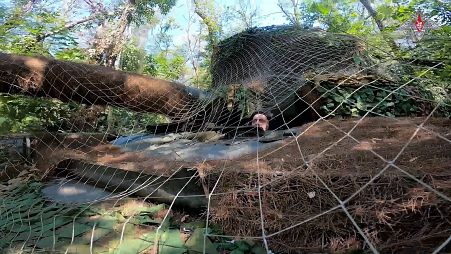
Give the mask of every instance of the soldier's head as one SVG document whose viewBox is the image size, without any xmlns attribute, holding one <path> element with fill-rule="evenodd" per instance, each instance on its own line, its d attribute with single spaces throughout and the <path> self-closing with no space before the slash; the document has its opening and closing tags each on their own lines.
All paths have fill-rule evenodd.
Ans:
<svg viewBox="0 0 451 254">
<path fill-rule="evenodd" d="M 257 111 L 252 114 L 251 123 L 252 126 L 259 127 L 263 130 L 265 131 L 268 130 L 269 126 L 269 118 L 266 113 L 265 113 L 261 111 Z"/>
</svg>

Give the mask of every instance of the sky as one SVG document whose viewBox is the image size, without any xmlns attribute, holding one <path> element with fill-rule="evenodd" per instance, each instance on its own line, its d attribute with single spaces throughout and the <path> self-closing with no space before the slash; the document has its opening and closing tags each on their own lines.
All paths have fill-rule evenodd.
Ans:
<svg viewBox="0 0 451 254">
<path fill-rule="evenodd" d="M 264 26 L 286 24 L 288 23 L 277 5 L 279 0 L 214 0 L 220 9 L 225 9 L 228 7 L 239 8 L 239 1 L 249 1 L 251 8 L 257 7 L 259 19 L 257 21 L 256 26 Z M 175 18 L 175 19 L 180 28 L 171 30 L 169 33 L 173 38 L 173 43 L 175 47 L 181 47 L 187 40 L 187 36 L 186 32 L 188 27 L 188 20 L 190 15 L 197 19 L 199 17 L 193 12 L 192 0 L 177 0 L 176 4 L 166 16 Z M 130 32 L 139 38 L 139 41 L 145 41 L 146 45 L 145 48 L 151 51 L 155 50 L 154 34 L 145 32 L 145 31 L 149 31 L 150 26 L 131 29 Z M 77 10 L 77 13 L 71 13 L 72 19 L 77 20 L 90 14 L 83 9 L 73 8 Z M 64 3 L 68 2 L 68 1 L 53 2 L 56 8 L 64 8 Z M 8 6 L 12 5 L 12 0 L 0 0 L 1 4 Z M 113 0 L 96 0 L 106 5 Z M 86 46 L 84 40 L 79 40 L 82 46 Z M 53 1 L 45 1 L 47 5 Z M 238 31 L 233 31 L 233 33 L 240 32 Z M 289 0 L 281 0 L 285 2 Z"/>
<path fill-rule="evenodd" d="M 288 23 L 285 17 L 284 17 L 277 4 L 279 0 L 241 0 L 242 1 L 249 1 L 252 7 L 257 7 L 258 11 L 258 16 L 261 17 L 258 21 L 257 26 L 265 26 L 286 24 Z M 190 13 L 193 14 L 192 0 L 178 0 L 176 4 L 167 16 L 170 17 L 174 17 L 180 27 L 179 29 L 172 31 L 172 35 L 174 38 L 174 44 L 177 46 L 182 45 L 183 40 L 185 40 L 186 36 L 185 32 L 188 27 L 188 21 Z M 224 9 L 228 6 L 232 7 L 239 8 L 238 0 L 216 0 L 216 4 L 221 8 Z"/>
<path fill-rule="evenodd" d="M 277 25 L 286 23 L 286 20 L 282 14 L 282 13 L 277 5 L 278 0 L 241 0 L 243 1 L 250 1 L 251 6 L 258 7 L 259 13 L 262 18 L 260 21 L 261 25 L 265 26 L 268 25 Z M 171 16 L 176 17 L 177 21 L 181 24 L 187 20 L 188 14 L 192 5 L 192 0 L 178 0 L 176 5 L 169 14 Z M 240 0 L 216 0 L 216 2 L 220 7 L 224 8 L 228 6 L 232 6 L 239 7 L 238 3 Z"/>
</svg>

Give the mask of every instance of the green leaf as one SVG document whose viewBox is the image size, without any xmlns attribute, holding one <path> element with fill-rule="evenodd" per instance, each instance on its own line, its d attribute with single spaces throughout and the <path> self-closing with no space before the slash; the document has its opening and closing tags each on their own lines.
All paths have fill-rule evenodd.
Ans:
<svg viewBox="0 0 451 254">
<path fill-rule="evenodd" d="M 221 251 L 224 250 L 228 250 L 230 251 L 236 249 L 237 247 L 236 245 L 230 242 L 221 242 L 219 243 L 215 243 L 216 249 Z"/>
<path fill-rule="evenodd" d="M 9 120 L 10 122 L 10 119 L 5 117 L 0 117 L 0 126 L 1 126 L 8 122 Z"/>
<path fill-rule="evenodd" d="M 199 228 L 194 230 L 194 231 L 188 240 L 186 241 L 185 246 L 186 247 L 191 251 L 195 251 L 203 253 L 204 245 L 204 235 L 205 229 Z M 216 249 L 214 244 L 210 241 L 209 237 L 205 237 L 205 249 L 206 253 L 213 254 L 219 254 L 219 253 Z"/>
<path fill-rule="evenodd" d="M 160 245 L 164 245 L 181 248 L 184 248 L 184 244 L 181 238 L 180 231 L 175 229 L 171 229 L 162 233 L 160 239 L 159 238 L 159 243 Z"/>
<path fill-rule="evenodd" d="M 141 239 L 125 239 L 119 247 L 112 252 L 112 253 L 119 254 L 133 254 L 140 253 L 140 252 L 149 248 L 153 245 L 149 242 Z"/>
<path fill-rule="evenodd" d="M 94 242 L 106 236 L 112 232 L 112 230 L 108 229 L 98 228 L 96 227 L 94 231 L 94 234 L 92 234 L 92 230 L 86 232 L 76 238 L 76 242 L 79 244 L 90 244 L 92 237 L 92 241 Z"/>
<path fill-rule="evenodd" d="M 359 100 L 356 104 L 357 109 L 362 110 L 366 110 L 366 107 L 364 103 L 360 101 Z"/>
<path fill-rule="evenodd" d="M 64 246 L 64 245 L 58 248 L 64 253 L 65 252 L 67 248 L 67 253 L 74 254 L 86 253 L 90 253 L 91 251 L 91 246 L 88 244 L 77 244 L 71 243 L 73 244 L 67 244 L 67 246 Z M 96 246 L 94 245 L 92 250 L 94 254 L 95 253 L 108 253 L 106 248 L 102 246 Z"/>
<path fill-rule="evenodd" d="M 259 246 L 255 246 L 251 249 L 251 253 L 254 254 L 267 254 L 266 250 L 263 247 Z"/>
<path fill-rule="evenodd" d="M 101 217 L 97 217 L 97 215 L 94 215 L 94 217 L 88 217 L 82 218 L 78 221 L 81 223 L 88 224 L 86 225 L 91 225 L 93 226 L 95 222 L 96 224 L 96 228 L 113 229 L 118 223 L 116 217 L 106 214 L 104 215 L 99 216 Z"/>
<path fill-rule="evenodd" d="M 205 226 L 205 222 L 201 221 L 192 221 L 194 222 L 185 223 L 181 225 L 181 228 L 185 228 L 193 230 L 199 228 L 204 228 Z"/>
<path fill-rule="evenodd" d="M 362 61 L 362 60 L 359 56 L 355 55 L 354 54 L 353 59 L 354 63 L 358 65 L 360 65 Z"/>
<path fill-rule="evenodd" d="M 87 225 L 76 222 L 74 223 L 68 224 L 56 230 L 56 233 L 59 237 L 72 238 L 73 235 L 76 236 L 80 235 L 86 232 L 91 230 L 94 227 Z"/>
<path fill-rule="evenodd" d="M 117 221 L 113 219 L 109 219 L 105 218 L 102 217 L 99 221 L 97 225 L 97 227 L 107 229 L 113 229 L 118 222 Z M 114 218 L 113 216 L 112 218 Z"/>
<path fill-rule="evenodd" d="M 236 244 L 239 250 L 243 251 L 243 252 L 251 250 L 250 249 L 250 248 L 249 244 L 244 241 L 238 241 L 234 244 Z"/>
<path fill-rule="evenodd" d="M 43 249 L 47 249 L 48 250 L 52 248 L 54 244 L 55 242 L 55 245 L 58 241 L 58 236 L 55 236 L 55 239 L 54 236 L 50 236 L 48 237 L 42 238 L 36 243 L 36 247 Z"/>
<path fill-rule="evenodd" d="M 187 249 L 185 248 L 179 248 L 168 246 L 163 246 L 159 248 L 158 254 L 183 254 L 187 252 Z"/>
<path fill-rule="evenodd" d="M 144 207 L 138 207 L 136 210 L 136 212 L 143 214 L 155 214 L 165 209 L 166 205 L 164 204 L 159 204 L 154 206 L 148 207 L 142 206 Z"/>
<path fill-rule="evenodd" d="M 138 215 L 140 216 L 135 216 L 129 221 L 132 223 L 139 224 L 137 225 L 153 224 L 157 224 L 157 225 L 161 223 L 161 220 L 157 220 L 152 218 L 152 217 L 145 215 Z"/>
<path fill-rule="evenodd" d="M 151 233 L 146 233 L 141 236 L 140 235 L 140 239 L 153 243 L 154 243 L 157 235 L 156 236 L 156 232 L 149 232 Z"/>
<path fill-rule="evenodd" d="M 62 226 L 72 222 L 73 220 L 72 218 L 68 217 L 52 217 L 50 218 L 44 219 L 41 224 L 41 221 L 34 223 L 33 228 L 36 230 L 44 232 L 51 230 L 53 231 L 54 228 L 57 229 Z"/>
<path fill-rule="evenodd" d="M 29 218 L 28 217 L 29 221 L 36 222 L 40 224 L 42 220 L 45 228 L 46 224 L 49 224 L 49 221 L 52 221 L 52 226 L 54 218 L 60 214 L 67 214 L 68 210 L 63 207 L 57 207 L 53 206 L 51 207 L 45 208 L 41 210 L 33 216 Z"/>
</svg>

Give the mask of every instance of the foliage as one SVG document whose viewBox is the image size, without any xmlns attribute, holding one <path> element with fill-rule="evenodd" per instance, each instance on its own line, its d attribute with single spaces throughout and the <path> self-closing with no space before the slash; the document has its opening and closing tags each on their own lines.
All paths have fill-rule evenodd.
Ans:
<svg viewBox="0 0 451 254">
<path fill-rule="evenodd" d="M 168 51 L 170 50 L 172 45 L 173 45 L 173 36 L 171 33 L 172 31 L 177 29 L 180 28 L 180 27 L 175 18 L 169 17 L 165 20 L 160 22 L 157 33 L 155 36 L 156 50 L 163 52 L 164 51 Z"/>
<path fill-rule="evenodd" d="M 415 84 L 420 88 L 427 90 L 432 94 L 432 100 L 440 104 L 440 112 L 447 116 L 451 116 L 451 84 L 450 80 L 451 74 L 451 57 L 450 59 L 451 42 L 449 39 L 451 36 L 451 25 L 444 25 L 432 31 L 427 31 L 423 38 L 415 43 L 416 44 L 414 48 L 409 50 L 404 50 L 399 53 L 400 57 L 406 62 L 413 63 L 403 70 L 411 76 L 418 76 L 422 75 L 422 77 L 416 80 Z"/>
<path fill-rule="evenodd" d="M 258 6 L 252 6 L 252 5 L 250 0 L 244 0 L 242 1 L 236 1 L 238 5 L 227 6 L 222 15 L 221 15 L 224 20 L 223 24 L 227 22 L 227 25 L 223 25 L 224 28 L 229 28 L 232 34 L 229 34 L 229 31 L 225 31 L 224 34 L 231 35 L 238 32 L 248 29 L 257 25 L 260 18 Z"/>
<path fill-rule="evenodd" d="M 207 27 L 208 33 L 205 40 L 209 43 L 207 47 L 210 52 L 212 51 L 214 46 L 218 43 L 222 33 L 222 27 L 220 21 L 220 14 L 216 5 L 215 1 L 209 0 L 194 0 L 194 5 L 196 14 L 200 17 L 203 23 Z"/>
<path fill-rule="evenodd" d="M 201 21 L 201 26 L 206 27 L 207 33 L 205 34 L 199 33 L 200 40 L 206 42 L 206 46 L 204 51 L 199 51 L 198 57 L 201 59 L 200 64 L 196 68 L 198 69 L 196 75 L 195 79 L 193 83 L 198 87 L 208 87 L 211 83 L 211 76 L 209 71 L 208 71 L 211 65 L 211 61 L 212 55 L 214 51 L 220 40 L 224 34 L 224 29 L 223 29 L 221 16 L 223 14 L 215 1 L 211 0 L 193 0 L 194 6 L 194 12 L 197 14 Z M 225 18 L 228 15 L 224 15 Z"/>
<path fill-rule="evenodd" d="M 138 73 L 141 74 L 146 74 L 152 76 L 156 76 L 157 72 L 155 64 L 155 61 L 152 56 L 148 54 L 142 49 L 136 46 L 135 43 L 130 43 L 125 46 L 121 54 L 120 65 L 120 69 L 125 71 Z"/>
<path fill-rule="evenodd" d="M 181 52 L 177 50 L 170 50 L 162 51 L 154 56 L 147 53 L 144 49 L 140 49 L 136 44 L 132 43 L 126 46 L 122 53 L 120 67 L 122 70 L 132 72 L 148 75 L 172 81 L 176 81 L 182 78 L 185 72 L 185 58 Z"/>
<path fill-rule="evenodd" d="M 58 13 L 40 5 L 35 7 L 33 12 L 23 13 L 20 6 L 10 9 L 4 10 L 5 16 L 4 21 L 0 26 L 0 51 L 19 54 L 34 55 L 42 55 L 47 56 L 51 55 L 52 51 L 59 51 L 73 48 L 77 46 L 76 41 L 69 31 L 64 29 L 64 19 L 61 18 Z M 47 34 L 52 34 L 53 36 L 46 37 Z"/>
<path fill-rule="evenodd" d="M 110 107 L 108 111 L 104 112 L 101 116 L 98 117 L 95 131 L 105 132 L 124 135 L 127 134 L 134 134 L 139 133 L 145 131 L 147 125 L 152 125 L 169 122 L 165 116 L 153 113 L 140 113 L 131 111 L 126 109 L 114 107 Z"/>
<path fill-rule="evenodd" d="M 151 21 L 155 14 L 155 8 L 158 7 L 162 14 L 167 14 L 170 10 L 176 3 L 176 0 L 142 0 L 140 1 L 135 1 L 135 11 L 130 15 L 129 20 L 138 25 L 141 25 L 147 22 Z"/>
<path fill-rule="evenodd" d="M 68 45 L 69 47 L 60 50 L 55 53 L 55 58 L 59 60 L 71 61 L 76 62 L 86 62 L 89 58 L 87 53 L 82 49 L 76 46 L 72 46 Z"/>
<path fill-rule="evenodd" d="M 200 88 L 207 89 L 210 87 L 212 80 L 211 74 L 209 68 L 209 61 L 207 62 L 203 62 L 199 67 L 197 71 L 197 74 L 192 81 L 192 85 L 197 87 Z"/>
<path fill-rule="evenodd" d="M 382 3 L 371 1 L 374 8 L 384 25 L 384 30 L 381 34 L 376 28 L 374 21 L 358 0 L 333 1 L 329 0 L 308 0 L 297 3 L 298 12 L 290 7 L 285 9 L 300 15 L 296 17 L 304 28 L 311 28 L 315 24 L 331 32 L 346 33 L 356 35 L 366 40 L 371 47 L 395 53 L 377 56 L 381 63 L 393 56 L 398 57 L 400 73 L 396 73 L 402 81 L 406 82 L 432 66 L 442 63 L 430 70 L 413 84 L 417 90 L 423 91 L 426 97 L 441 104 L 439 111 L 445 115 L 451 115 L 449 95 L 451 91 L 449 79 L 451 75 L 451 64 L 449 59 L 451 28 L 451 13 L 449 3 L 436 0 L 395 1 Z M 36 1 L 31 11 L 23 10 L 28 1 L 13 1 L 11 6 L 0 2 L 0 51 L 30 55 L 36 54 L 54 57 L 61 60 L 84 62 L 90 60 L 86 49 L 79 46 L 80 36 L 75 36 L 80 27 L 68 29 L 64 27 L 70 22 L 60 12 L 45 1 Z M 189 59 L 185 50 L 173 46 L 173 31 L 179 28 L 173 17 L 166 17 L 167 22 L 160 21 L 156 37 L 158 50 L 149 53 L 134 40 L 126 43 L 120 54 L 119 68 L 126 71 L 149 75 L 173 81 L 182 81 L 190 71 L 186 65 Z M 20 96 L 7 96 L 1 98 L 0 113 L 0 125 L 4 132 L 23 132 L 37 129 L 66 130 L 74 130 L 69 123 L 75 119 L 83 117 L 86 108 L 53 100 L 41 99 L 31 99 Z M 209 71 L 214 47 L 228 29 L 226 20 L 231 16 L 224 15 L 217 2 L 210 0 L 194 1 L 195 12 L 199 17 L 202 25 L 209 33 L 190 34 L 202 42 L 197 45 L 207 47 L 196 56 L 192 69 L 196 69 L 192 84 L 198 87 L 207 88 L 213 82 Z M 100 112 L 92 127 L 96 131 L 128 132 L 144 130 L 143 125 L 167 121 L 164 117 L 153 114 L 144 115 L 118 108 L 112 108 Z M 414 17 L 418 10 L 442 24 L 438 29 L 427 34 L 411 49 L 394 49 L 390 34 Z M 130 1 L 134 8 L 129 14 L 126 24 L 137 27 L 155 22 L 157 9 L 163 14 L 167 14 L 175 4 L 176 0 L 147 0 L 143 1 Z M 349 102 L 345 102 L 334 114 L 347 116 L 360 115 L 375 102 L 368 98 L 380 98 L 381 88 L 365 87 L 352 95 Z M 424 108 L 415 107 L 416 101 L 400 95 L 393 95 L 390 100 L 382 103 L 377 109 L 379 113 L 387 115 L 419 115 Z M 97 10 L 88 10 L 97 17 L 84 25 L 87 30 L 97 27 L 106 18 L 113 23 L 120 15 L 129 1 L 118 1 L 110 6 L 104 6 Z M 329 112 L 341 102 L 340 98 L 352 92 L 347 88 L 340 87 L 333 91 L 336 95 L 329 93 L 328 102 L 323 108 Z M 246 113 L 250 110 L 250 94 L 242 88 L 234 95 L 239 107 Z M 247 18 L 258 18 L 255 10 L 248 6 L 249 14 L 236 12 L 249 27 L 251 22 Z M 93 43 L 92 39 L 84 40 L 84 48 Z M 416 66 L 405 64 L 413 61 Z M 113 15 L 103 13 L 110 10 Z"/>
<path fill-rule="evenodd" d="M 71 113 L 77 106 L 73 104 L 62 103 L 60 100 L 52 100 L 41 98 L 31 98 L 23 96 L 14 96 L 4 95 L 0 97 L 0 133 L 4 134 L 9 133 L 14 133 L 36 131 L 47 129 L 58 129 L 63 121 L 69 120 Z"/>
<path fill-rule="evenodd" d="M 185 71 L 185 57 L 177 51 L 163 51 L 156 55 L 154 59 L 156 67 L 156 71 L 155 76 L 158 77 L 169 80 L 174 81 L 181 79 Z"/>
<path fill-rule="evenodd" d="M 138 28 L 144 25 L 149 25 L 156 22 L 155 14 L 158 12 L 165 15 L 175 4 L 176 0 L 153 0 L 131 1 L 125 0 L 123 1 L 114 1 L 107 7 L 102 4 L 98 5 L 93 14 L 103 17 L 99 19 L 102 24 L 98 26 L 95 32 L 95 40 L 92 41 L 93 48 L 92 49 L 91 60 L 98 64 L 111 67 L 116 66 L 118 57 L 122 51 L 126 40 L 131 38 L 127 34 L 127 30 L 133 27 Z"/>
<path fill-rule="evenodd" d="M 38 98 L 31 98 L 24 96 L 14 96 L 4 95 L 0 97 L 0 134 L 37 132 L 46 130 L 51 131 L 77 131 L 102 132 L 109 131 L 110 133 L 125 134 L 135 133 L 144 131 L 147 125 L 162 123 L 167 122 L 167 118 L 161 115 L 149 113 L 139 113 L 120 108 L 112 108 L 110 116 L 108 116 L 108 111 L 88 107 L 72 103 L 64 103 L 56 99 Z"/>
<path fill-rule="evenodd" d="M 32 12 L 23 13 L 20 5 L 11 9 L 3 9 L 4 17 L 4 21 L 0 26 L 0 51 L 25 55 L 40 55 L 49 56 L 53 52 L 56 58 L 61 60 L 82 61 L 86 61 L 86 54 L 78 46 L 78 44 L 68 31 L 63 30 L 64 20 L 59 17 L 57 13 L 38 5 Z M 0 95 L 0 125 L 2 133 L 8 133 L 27 132 L 48 129 L 58 129 L 64 121 L 67 121 L 72 113 L 77 107 L 76 105 L 63 103 L 57 100 L 19 96 Z M 57 31 L 62 31 L 44 40 L 42 36 L 48 33 L 52 33 Z"/>
<path fill-rule="evenodd" d="M 130 222 L 124 235 L 124 240 L 129 243 L 127 247 L 134 249 L 145 241 L 137 243 L 142 236 L 136 235 L 134 230 L 149 225 L 158 225 L 162 222 L 154 216 L 160 211 L 164 209 L 164 205 L 152 206 L 139 206 L 135 202 L 132 207 L 125 207 L 121 210 L 114 209 L 108 210 L 96 205 L 61 204 L 47 201 L 41 194 L 43 184 L 31 181 L 26 184 L 17 186 L 11 190 L 10 195 L 4 198 L 0 207 L 7 212 L 0 215 L 0 231 L 4 237 L 0 241 L 0 246 L 3 250 L 9 246 L 13 248 L 17 245 L 27 244 L 23 247 L 29 246 L 44 250 L 74 248 L 72 251 L 78 252 L 89 249 L 91 236 L 94 225 L 96 230 L 95 241 L 104 242 L 106 246 L 95 245 L 94 249 L 96 253 L 118 248 L 116 242 L 108 240 L 108 236 L 117 235 L 126 219 L 127 210 L 133 209 L 135 216 Z M 151 243 L 147 242 L 145 246 L 150 247 Z M 74 240 L 78 245 L 71 245 Z M 13 227 L 14 234 L 10 234 Z"/>
<path fill-rule="evenodd" d="M 378 17 L 383 22 L 384 30 L 381 34 L 376 31 L 374 22 L 370 16 L 365 17 L 358 7 L 360 3 L 355 0 L 338 1 L 324 0 L 317 1 L 306 1 L 301 8 L 303 27 L 310 27 L 315 21 L 328 31 L 356 35 L 366 41 L 367 49 L 374 48 L 378 49 L 371 52 L 372 58 L 377 58 L 380 63 L 386 62 L 395 55 L 399 57 L 399 61 L 391 64 L 387 67 L 395 70 L 402 83 L 411 82 L 410 87 L 415 90 L 420 98 L 413 98 L 409 91 L 402 89 L 385 100 L 381 101 L 390 91 L 396 89 L 396 86 L 377 87 L 373 86 L 368 86 L 356 91 L 352 88 L 338 87 L 325 94 L 328 102 L 321 108 L 332 115 L 351 116 L 360 116 L 366 113 L 368 109 L 381 102 L 373 113 L 392 116 L 406 116 L 427 114 L 431 108 L 424 105 L 429 103 L 434 105 L 441 104 L 437 113 L 447 116 L 451 115 L 451 100 L 450 95 L 451 91 L 449 79 L 451 70 L 449 52 L 451 48 L 450 39 L 450 26 L 442 25 L 437 30 L 428 32 L 416 45 L 414 49 L 405 49 L 397 47 L 391 37 L 391 33 L 410 20 L 414 18 L 419 10 L 426 14 L 430 23 L 432 19 L 438 20 L 443 24 L 448 24 L 451 11 L 449 4 L 438 1 L 429 1 L 419 0 L 406 2 L 402 1 L 397 1 L 374 6 Z M 394 54 L 380 53 L 386 51 Z M 422 77 L 416 79 L 412 83 L 414 77 Z M 311 17 L 305 20 L 304 17 Z"/>
<path fill-rule="evenodd" d="M 414 95 L 406 88 L 402 88 L 398 90 L 396 86 L 384 86 L 380 87 L 372 86 L 366 86 L 359 89 L 349 87 L 332 86 L 328 87 L 322 87 L 318 90 L 324 95 L 325 103 L 322 107 L 325 113 L 334 116 L 349 116 L 356 117 L 365 115 L 369 110 L 371 115 L 375 116 L 380 115 L 384 115 L 392 117 L 399 116 L 414 116 L 421 115 L 426 113 L 422 107 L 424 102 L 422 102 L 421 98 L 425 99 L 432 99 L 431 93 L 426 90 L 422 90 L 420 94 Z M 422 95 L 419 100 L 413 96 Z"/>
<path fill-rule="evenodd" d="M 88 121 L 86 114 L 86 108 L 60 102 L 61 101 L 36 98 L 37 99 L 20 96 L 2 96 L 0 103 L 0 127 L 2 127 L 2 133 L 28 132 L 42 130 L 63 130 L 72 131 L 76 130 L 103 131 L 110 127 L 117 131 L 143 130 L 146 124 L 153 124 L 166 120 L 161 116 L 149 114 L 141 117 L 136 113 L 124 110 L 113 110 L 113 126 L 108 125 L 107 112 L 100 114 L 98 119 L 86 124 L 75 126 L 71 122 L 79 122 L 83 116 L 87 118 L 83 121 Z M 64 28 L 65 22 L 58 13 L 39 5 L 31 12 L 23 13 L 20 5 L 12 9 L 1 8 L 4 21 L 0 26 L 0 51 L 19 54 L 32 55 L 37 54 L 47 56 L 53 55 L 56 59 L 80 62 L 86 62 L 89 58 L 85 50 L 80 48 L 77 41 L 68 30 Z M 171 78 L 176 79 L 180 77 L 183 63 L 179 56 L 166 62 L 162 56 L 158 60 L 162 66 L 157 74 L 157 63 L 151 55 L 146 55 L 134 44 L 130 44 L 124 51 L 121 65 L 123 70 L 142 73 L 154 76 L 159 75 L 164 78 Z M 154 5 L 159 5 L 166 13 L 174 1 L 153 1 Z M 151 2 L 141 1 L 138 5 L 138 11 L 144 11 L 144 7 L 153 6 Z M 53 33 L 48 38 L 41 39 L 45 34 Z M 139 23 L 144 20 L 135 20 Z"/>
</svg>

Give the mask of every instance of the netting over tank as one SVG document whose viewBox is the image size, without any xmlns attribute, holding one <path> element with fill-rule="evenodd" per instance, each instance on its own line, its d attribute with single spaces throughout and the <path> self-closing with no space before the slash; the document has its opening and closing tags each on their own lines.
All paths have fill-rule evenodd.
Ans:
<svg viewBox="0 0 451 254">
<path fill-rule="evenodd" d="M 354 60 L 363 51 L 363 47 L 357 38 L 352 36 L 328 33 L 321 30 L 305 30 L 290 26 L 284 27 L 275 27 L 255 28 L 228 38 L 219 44 L 217 49 L 214 53 L 212 67 L 213 87 L 227 86 L 235 84 L 243 85 L 253 90 L 261 103 L 255 107 L 272 111 L 277 105 L 285 102 L 305 84 L 307 76 L 313 73 L 328 74 L 343 71 L 354 72 L 360 69 Z"/>
<path fill-rule="evenodd" d="M 222 41 L 213 52 L 211 89 L 202 92 L 179 84 L 95 66 L 38 58 L 0 54 L 0 83 L 2 99 L 10 113 L 39 99 L 40 110 L 57 116 L 38 126 L 12 128 L 0 143 L 5 155 L 1 161 L 0 248 L 6 252 L 107 253 L 240 253 L 383 252 L 415 252 L 439 253 L 448 251 L 451 238 L 451 160 L 450 119 L 445 117 L 450 107 L 449 89 L 436 77 L 446 64 L 440 60 L 424 67 L 412 62 L 396 61 L 390 50 L 378 48 L 354 36 L 288 27 L 267 27 L 251 29 Z M 266 115 L 270 121 L 268 131 L 252 124 L 252 117 L 256 112 Z"/>
</svg>

